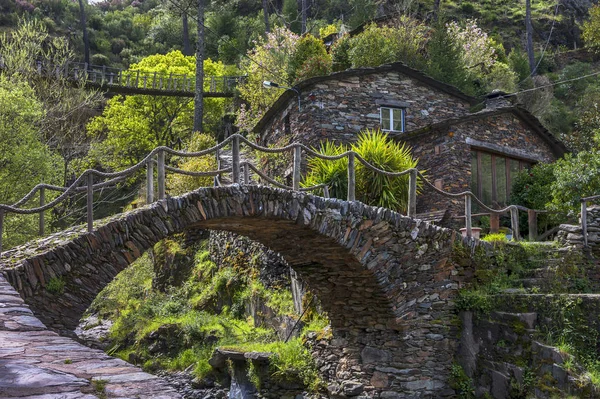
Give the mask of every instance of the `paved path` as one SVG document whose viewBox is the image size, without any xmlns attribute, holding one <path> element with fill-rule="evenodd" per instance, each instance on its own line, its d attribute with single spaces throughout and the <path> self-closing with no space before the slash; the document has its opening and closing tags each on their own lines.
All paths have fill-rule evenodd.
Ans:
<svg viewBox="0 0 600 399">
<path fill-rule="evenodd" d="M 0 273 L 0 399 L 11 398 L 46 399 L 141 398 L 170 399 L 181 397 L 176 391 L 159 378 L 146 373 L 122 360 L 108 356 L 104 352 L 86 347 L 69 338 L 62 337 L 47 329 L 33 314 L 17 293 Z"/>
</svg>

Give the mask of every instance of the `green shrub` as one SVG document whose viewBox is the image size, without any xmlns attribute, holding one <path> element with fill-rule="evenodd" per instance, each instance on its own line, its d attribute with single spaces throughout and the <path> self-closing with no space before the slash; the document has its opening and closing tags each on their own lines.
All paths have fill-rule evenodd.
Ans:
<svg viewBox="0 0 600 399">
<path fill-rule="evenodd" d="M 332 70 L 335 72 L 344 70 L 348 69 L 352 67 L 352 63 L 350 60 L 349 51 L 351 47 L 351 36 L 345 33 L 342 37 L 338 38 L 332 46 L 330 51 L 332 59 Z"/>
<path fill-rule="evenodd" d="M 309 34 L 307 34 L 300 39 L 297 44 L 293 55 L 291 58 L 289 65 L 290 70 L 289 75 L 292 80 L 296 80 L 300 78 L 306 78 L 320 74 L 327 74 L 331 65 L 331 58 L 327 53 L 324 43 L 320 40 Z M 310 61 L 308 66 L 304 65 Z"/>
<path fill-rule="evenodd" d="M 426 29 L 424 25 L 406 16 L 402 16 L 398 22 L 398 26 L 393 28 L 389 27 L 379 27 L 374 23 L 367 26 L 364 31 L 351 39 L 351 47 L 348 53 L 353 68 L 368 67 L 373 67 L 397 61 L 401 61 L 410 66 L 417 66 L 423 63 L 422 51 L 425 44 L 425 35 Z"/>
<path fill-rule="evenodd" d="M 408 175 L 397 177 L 390 177 L 371 170 L 363 165 L 360 161 L 355 160 L 356 173 L 356 198 L 369 205 L 380 206 L 401 211 L 406 211 L 408 199 Z M 357 142 L 350 148 L 372 165 L 379 169 L 391 172 L 400 172 L 417 166 L 418 161 L 411 156 L 410 148 L 391 139 L 384 132 L 372 130 L 366 130 L 359 134 Z M 311 157 L 308 162 L 309 171 L 303 183 L 305 187 L 326 183 L 329 187 L 330 197 L 343 199 L 347 198 L 347 157 L 332 161 Z M 347 149 L 343 144 L 337 145 L 330 142 L 325 142 L 319 151 L 321 154 L 331 156 L 344 153 Z"/>
<path fill-rule="evenodd" d="M 338 160 L 331 161 L 322 159 L 317 157 L 311 157 L 308 161 L 308 173 L 302 183 L 302 187 L 309 187 L 325 183 L 328 185 L 329 193 L 330 197 L 334 198 L 345 199 L 347 196 L 348 172 L 347 158 L 342 158 Z M 348 149 L 342 144 L 336 145 L 332 142 L 327 141 L 321 144 L 321 149 L 314 149 L 322 155 L 331 156 L 339 155 L 343 153 Z"/>
<path fill-rule="evenodd" d="M 46 285 L 46 290 L 54 294 L 55 294 L 59 295 L 64 293 L 65 284 L 66 284 L 62 277 L 54 277 L 50 279 Z"/>
<path fill-rule="evenodd" d="M 507 237 L 506 239 L 506 234 L 502 233 L 493 233 L 491 234 L 487 234 L 484 238 L 483 236 L 482 241 L 491 242 L 508 242 Z"/>
<path fill-rule="evenodd" d="M 357 198 L 367 204 L 384 207 L 400 211 L 406 211 L 408 203 L 408 175 L 397 177 L 390 177 L 371 170 L 356 160 L 356 180 Z M 360 133 L 357 142 L 352 145 L 352 149 L 373 166 L 386 171 L 398 172 L 417 167 L 418 161 L 412 157 L 410 149 L 407 145 L 398 143 L 389 138 L 387 134 L 377 131 L 366 130 Z"/>
</svg>

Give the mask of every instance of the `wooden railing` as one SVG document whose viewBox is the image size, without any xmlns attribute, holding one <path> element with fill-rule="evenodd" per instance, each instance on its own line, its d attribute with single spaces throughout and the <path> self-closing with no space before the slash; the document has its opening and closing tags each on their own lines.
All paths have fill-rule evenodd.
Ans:
<svg viewBox="0 0 600 399">
<path fill-rule="evenodd" d="M 388 171 L 377 168 L 354 151 L 349 151 L 333 156 L 326 156 L 300 143 L 293 143 L 281 148 L 269 148 L 255 144 L 238 134 L 234 134 L 215 146 L 205 150 L 196 152 L 184 152 L 165 147 L 157 147 L 138 163 L 122 171 L 109 173 L 96 170 L 85 170 L 68 188 L 44 184 L 37 185 L 24 197 L 13 205 L 0 204 L 0 252 L 2 247 L 3 222 L 6 213 L 25 214 L 39 214 L 39 234 L 44 235 L 44 211 L 48 210 L 77 193 L 86 192 L 87 231 L 93 231 L 93 221 L 94 191 L 106 187 L 112 186 L 146 168 L 146 203 L 152 203 L 155 199 L 155 181 L 158 200 L 166 198 L 166 172 L 198 177 L 215 177 L 215 185 L 219 184 L 219 176 L 230 174 L 232 184 L 251 184 L 250 176 L 251 172 L 267 183 L 283 189 L 306 192 L 322 190 L 324 197 L 329 197 L 329 184 L 325 183 L 309 187 L 301 187 L 301 169 L 303 153 L 310 156 L 332 161 L 347 158 L 348 170 L 347 201 L 356 201 L 356 162 L 360 162 L 365 167 L 377 173 L 392 177 L 408 176 L 407 216 L 416 218 L 417 182 L 421 181 L 424 186 L 448 198 L 464 200 L 466 236 L 472 237 L 472 202 L 478 204 L 481 209 L 495 216 L 510 212 L 514 241 L 520 237 L 518 211 L 527 211 L 531 219 L 538 213 L 543 212 L 516 205 L 511 205 L 501 209 L 490 208 L 469 191 L 458 193 L 449 193 L 438 188 L 430 182 L 415 168 L 397 172 Z M 252 149 L 264 153 L 282 153 L 291 151 L 293 155 L 293 169 L 292 186 L 287 186 L 270 177 L 250 163 L 241 161 L 240 148 L 241 143 Z M 232 161 L 230 167 L 221 168 L 219 164 L 216 171 L 188 171 L 166 165 L 165 158 L 167 154 L 182 157 L 199 157 L 218 153 L 227 145 L 231 145 Z M 56 199 L 45 203 L 45 190 L 52 190 L 60 193 Z M 32 208 L 21 207 L 39 193 L 39 206 Z M 537 234 L 537 227 L 533 230 L 534 223 L 530 223 L 530 239 Z M 103 182 L 95 182 L 98 178 L 106 180 Z M 155 180 L 154 167 L 157 168 Z"/>
<path fill-rule="evenodd" d="M 87 85 L 104 88 L 116 92 L 139 94 L 151 94 L 189 97 L 194 95 L 196 83 L 196 78 L 194 74 L 180 74 L 151 72 L 132 69 L 124 70 L 103 66 L 93 65 L 85 63 L 67 62 L 61 65 L 57 65 L 36 61 L 36 69 L 39 74 L 43 74 L 49 77 L 66 78 L 75 81 L 82 81 Z M 246 76 L 218 76 L 206 75 L 204 79 L 204 92 L 206 97 L 223 97 L 232 96 L 239 84 L 245 82 Z"/>
</svg>

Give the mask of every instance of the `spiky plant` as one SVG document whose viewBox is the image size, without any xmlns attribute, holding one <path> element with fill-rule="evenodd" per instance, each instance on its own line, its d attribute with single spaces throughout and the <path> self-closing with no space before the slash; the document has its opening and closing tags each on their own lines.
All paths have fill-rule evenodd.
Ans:
<svg viewBox="0 0 600 399">
<path fill-rule="evenodd" d="M 408 175 L 397 177 L 386 176 L 368 168 L 360 162 L 356 162 L 356 187 L 357 199 L 367 204 L 384 207 L 400 211 L 406 212 L 408 200 Z M 391 140 L 388 135 L 378 130 L 371 130 L 367 129 L 359 134 L 358 141 L 352 145 L 352 149 L 373 166 L 386 171 L 395 172 L 400 172 L 417 166 L 418 160 L 412 157 L 410 148 L 405 144 Z"/>
<path fill-rule="evenodd" d="M 328 184 L 330 197 L 342 199 L 346 199 L 347 195 L 348 176 L 347 175 L 347 158 L 342 158 L 334 161 L 321 159 L 317 157 L 311 157 L 308 161 L 308 172 L 302 184 L 303 188 L 325 183 Z M 328 156 L 338 155 L 347 151 L 347 147 L 342 144 L 338 145 L 332 142 L 327 141 L 322 143 L 320 149 L 313 149 L 321 154 Z M 322 194 L 322 190 L 319 192 Z"/>
</svg>

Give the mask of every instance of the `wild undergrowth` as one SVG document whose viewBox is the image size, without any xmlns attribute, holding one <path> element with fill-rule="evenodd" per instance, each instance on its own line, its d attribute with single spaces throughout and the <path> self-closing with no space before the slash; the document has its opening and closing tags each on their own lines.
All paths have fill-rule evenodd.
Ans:
<svg viewBox="0 0 600 399">
<path fill-rule="evenodd" d="M 208 362 L 217 347 L 247 351 L 269 352 L 273 354 L 270 359 L 270 377 L 275 381 L 301 383 L 314 390 L 320 384 L 316 367 L 310 354 L 303 344 L 303 337 L 308 331 L 327 331 L 328 321 L 326 317 L 311 309 L 304 315 L 302 335 L 286 342 L 262 319 L 249 314 L 248 307 L 250 303 L 263 303 L 264 307 L 258 307 L 258 313 L 268 311 L 274 317 L 287 317 L 292 323 L 299 317 L 294 310 L 291 291 L 281 288 L 268 288 L 258 279 L 258 272 L 253 265 L 244 264 L 235 256 L 225 259 L 221 268 L 212 262 L 206 249 L 202 248 L 193 256 L 194 265 L 188 278 L 180 286 L 168 288 L 164 293 L 153 288 L 154 266 L 151 254 L 147 253 L 120 274 L 98 296 L 88 311 L 113 322 L 110 332 L 111 347 L 109 353 L 142 366 L 151 372 L 160 369 L 175 370 L 191 370 L 196 377 L 214 379 L 219 378 Z"/>
</svg>

